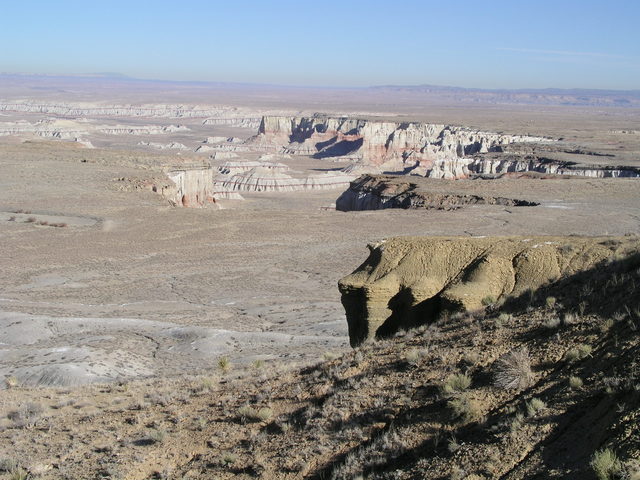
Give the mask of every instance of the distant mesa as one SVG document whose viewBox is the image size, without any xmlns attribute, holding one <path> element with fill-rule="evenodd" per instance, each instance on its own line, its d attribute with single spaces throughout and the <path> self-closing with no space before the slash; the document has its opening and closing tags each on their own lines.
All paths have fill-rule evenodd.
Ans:
<svg viewBox="0 0 640 480">
<path fill-rule="evenodd" d="M 402 176 L 374 175 L 363 175 L 357 179 L 351 182 L 349 187 L 336 201 L 336 209 L 342 211 L 375 210 L 393 208 L 431 210 L 455 210 L 468 205 L 474 205 L 531 206 L 537 206 L 536 202 L 520 199 L 481 195 L 432 192 L 416 183 L 417 179 L 413 182 Z"/>
</svg>

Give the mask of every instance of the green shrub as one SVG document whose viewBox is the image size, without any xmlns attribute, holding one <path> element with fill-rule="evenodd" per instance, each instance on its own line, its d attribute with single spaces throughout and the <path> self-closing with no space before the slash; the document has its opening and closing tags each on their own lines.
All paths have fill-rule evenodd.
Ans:
<svg viewBox="0 0 640 480">
<path fill-rule="evenodd" d="M 526 403 L 526 408 L 527 416 L 532 417 L 536 415 L 540 411 L 546 408 L 545 402 L 537 398 L 533 398 Z"/>
<path fill-rule="evenodd" d="M 271 408 L 265 407 L 258 409 L 248 405 L 246 405 L 238 409 L 238 415 L 242 422 L 246 422 L 250 421 L 254 422 L 265 421 L 269 419 L 273 416 L 273 412 Z"/>
<path fill-rule="evenodd" d="M 605 448 L 607 449 L 600 450 L 594 453 L 591 459 L 590 464 L 598 479 L 601 480 L 612 480 L 621 470 L 621 464 L 616 455 L 611 449 Z"/>
<path fill-rule="evenodd" d="M 462 394 L 457 397 L 450 400 L 447 404 L 452 413 L 453 419 L 463 423 L 467 423 L 480 421 L 483 417 L 482 410 L 478 402 L 472 398 L 467 394 Z"/>
<path fill-rule="evenodd" d="M 589 356 L 592 352 L 592 346 L 585 344 L 578 344 L 577 346 L 567 351 L 565 355 L 565 359 L 570 362 L 581 360 Z"/>
<path fill-rule="evenodd" d="M 229 371 L 231 367 L 231 363 L 228 357 L 221 357 L 218 361 L 218 366 L 222 372 L 226 372 L 225 373 Z"/>
<path fill-rule="evenodd" d="M 571 389 L 578 389 L 582 387 L 583 385 L 583 380 L 580 378 L 576 376 L 570 376 L 569 379 L 569 385 Z"/>
<path fill-rule="evenodd" d="M 555 329 L 559 327 L 561 322 L 559 318 L 557 317 L 553 317 L 546 319 L 542 324 L 544 328 L 551 330 Z"/>
<path fill-rule="evenodd" d="M 489 295 L 482 298 L 481 302 L 483 306 L 488 306 L 492 305 L 496 303 L 496 298 L 493 296 Z"/>
<path fill-rule="evenodd" d="M 472 381 L 471 377 L 465 374 L 452 374 L 447 378 L 442 387 L 443 394 L 451 395 L 456 393 L 460 393 L 468 389 L 471 385 Z"/>
</svg>

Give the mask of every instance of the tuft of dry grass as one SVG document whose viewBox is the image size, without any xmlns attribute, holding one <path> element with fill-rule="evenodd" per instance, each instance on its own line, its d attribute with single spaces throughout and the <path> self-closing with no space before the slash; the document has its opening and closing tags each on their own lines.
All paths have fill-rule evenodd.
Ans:
<svg viewBox="0 0 640 480">
<path fill-rule="evenodd" d="M 472 381 L 471 377 L 465 374 L 452 374 L 447 378 L 442 387 L 442 392 L 448 395 L 452 395 L 457 393 L 461 393 L 468 389 L 471 385 Z"/>
<path fill-rule="evenodd" d="M 481 406 L 478 401 L 472 398 L 468 393 L 464 393 L 448 401 L 447 405 L 451 411 L 452 417 L 456 421 L 464 424 L 474 422 L 480 422 L 483 417 L 483 412 Z"/>
<path fill-rule="evenodd" d="M 528 388 L 532 384 L 534 377 L 531 367 L 531 363 L 528 349 L 523 346 L 512 351 L 500 357 L 494 364 L 494 385 L 505 390 L 514 390 L 512 389 L 522 390 Z"/>
</svg>

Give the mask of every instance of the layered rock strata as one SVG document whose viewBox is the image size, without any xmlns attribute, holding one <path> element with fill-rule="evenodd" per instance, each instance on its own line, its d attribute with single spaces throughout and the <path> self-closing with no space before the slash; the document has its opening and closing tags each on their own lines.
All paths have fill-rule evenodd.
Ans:
<svg viewBox="0 0 640 480">
<path fill-rule="evenodd" d="M 100 104 L 76 102 L 42 102 L 27 100 L 20 101 L 0 101 L 0 112 L 36 113 L 72 117 L 100 116 L 115 117 L 150 117 L 173 118 L 195 118 L 214 117 L 209 120 L 221 120 L 230 121 L 239 119 L 229 116 L 238 110 L 234 107 L 222 106 L 213 107 L 209 106 L 165 104 L 134 105 L 130 104 Z M 227 116 L 224 118 L 215 118 L 223 115 Z"/>
<path fill-rule="evenodd" d="M 462 158 L 478 153 L 488 152 L 500 146 L 515 142 L 547 142 L 546 138 L 518 135 L 508 135 L 478 131 L 462 127 L 437 124 L 385 122 L 351 118 L 339 118 L 323 116 L 305 117 L 290 117 L 264 116 L 257 134 L 246 142 L 256 148 L 271 148 L 294 154 L 312 155 L 317 158 L 337 157 L 364 162 L 368 165 L 378 166 L 386 170 L 402 171 L 418 167 L 427 172 L 436 162 Z"/>
<path fill-rule="evenodd" d="M 222 126 L 227 126 L 241 128 L 253 129 L 254 131 L 259 127 L 261 119 L 252 117 L 229 117 L 225 118 L 208 118 L 203 121 L 203 125 Z"/>
<path fill-rule="evenodd" d="M 239 172 L 226 178 L 216 180 L 216 191 L 241 191 L 264 192 L 287 192 L 309 190 L 339 189 L 348 186 L 353 177 L 341 172 L 328 172 L 323 174 L 310 176 L 303 178 L 295 178 L 282 172 L 281 169 L 258 166 L 245 171 Z"/>
<path fill-rule="evenodd" d="M 41 121 L 34 123 L 22 121 L 0 123 L 0 136 L 10 135 L 33 134 L 45 138 L 71 139 L 85 135 L 96 133 L 100 133 L 108 135 L 153 135 L 188 132 L 191 129 L 183 125 L 97 125 L 84 122 L 68 120 L 54 120 L 52 121 Z"/>
<path fill-rule="evenodd" d="M 399 329 L 404 329 L 431 322 L 447 312 L 479 309 L 488 303 L 522 295 L 561 278 L 591 269 L 597 269 L 600 262 L 612 261 L 640 252 L 640 239 L 636 237 L 543 237 L 496 237 L 492 238 L 422 237 L 394 238 L 369 246 L 370 256 L 356 271 L 340 280 L 339 286 L 348 323 L 351 346 L 356 346 L 367 340 L 392 334 Z"/>
<path fill-rule="evenodd" d="M 512 206 L 534 206 L 538 203 L 525 200 L 513 199 L 504 197 L 482 196 L 471 194 L 462 194 L 430 192 L 420 188 L 417 184 L 404 180 L 405 177 L 396 177 L 381 175 L 364 175 L 350 183 L 349 187 L 336 201 L 336 209 L 342 211 L 376 210 L 391 208 L 453 210 L 469 205 L 482 204 Z"/>
<path fill-rule="evenodd" d="M 191 168 L 179 168 L 168 171 L 167 175 L 175 185 L 175 191 L 166 190 L 168 191 L 159 192 L 173 203 L 185 207 L 196 208 L 205 206 L 208 203 L 215 203 L 215 199 L 213 193 L 213 170 L 209 167 L 193 167 Z"/>
<path fill-rule="evenodd" d="M 285 172 L 289 170 L 289 168 L 286 164 L 274 162 L 259 161 L 228 161 L 218 167 L 218 171 L 220 174 L 232 176 L 241 173 L 246 172 L 255 168 L 260 168 L 280 172 Z"/>
</svg>

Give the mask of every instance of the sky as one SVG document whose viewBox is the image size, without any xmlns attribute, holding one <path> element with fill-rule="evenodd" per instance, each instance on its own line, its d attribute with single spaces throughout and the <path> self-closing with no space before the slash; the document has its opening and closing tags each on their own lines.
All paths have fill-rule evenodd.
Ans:
<svg viewBox="0 0 640 480">
<path fill-rule="evenodd" d="M 307 86 L 438 85 L 501 89 L 550 88 L 640 89 L 640 0 L 529 0 L 493 1 L 367 0 L 271 0 L 183 1 L 111 0 L 0 0 L 0 72 L 75 75 L 113 72 L 137 78 L 171 80 L 258 83 Z"/>
</svg>

